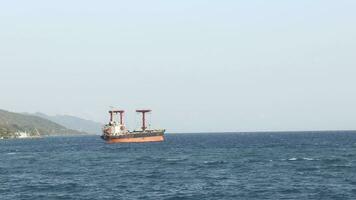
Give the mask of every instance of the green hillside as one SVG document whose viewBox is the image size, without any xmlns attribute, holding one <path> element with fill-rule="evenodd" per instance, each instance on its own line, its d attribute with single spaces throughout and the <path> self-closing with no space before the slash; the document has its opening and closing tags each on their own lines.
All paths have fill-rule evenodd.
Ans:
<svg viewBox="0 0 356 200">
<path fill-rule="evenodd" d="M 59 135 L 73 135 L 84 134 L 86 133 L 65 128 L 65 127 L 53 122 L 43 118 L 31 115 L 22 114 L 10 112 L 4 110 L 0 110 L 0 137 L 7 138 L 13 136 L 15 132 L 21 131 L 25 131 L 31 133 L 35 131 L 38 131 L 40 135 L 44 136 Z"/>
</svg>

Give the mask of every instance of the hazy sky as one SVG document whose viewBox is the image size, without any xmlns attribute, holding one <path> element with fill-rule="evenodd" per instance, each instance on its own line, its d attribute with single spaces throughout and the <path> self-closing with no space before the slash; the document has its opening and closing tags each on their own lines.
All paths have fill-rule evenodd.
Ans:
<svg viewBox="0 0 356 200">
<path fill-rule="evenodd" d="M 42 0 L 22 1 L 13 0 L 0 2 L 0 108 L 17 112 L 43 112 L 49 114 L 69 114 L 102 122 L 108 119 L 107 111 L 111 105 L 127 110 L 127 119 L 130 129 L 138 125 L 138 116 L 133 112 L 137 108 L 153 108 L 152 126 L 173 132 L 208 131 L 255 131 L 280 130 L 356 129 L 356 0 L 350 0 L 229 0 L 210 1 L 206 0 L 152 1 L 108 1 L 68 0 L 54 1 Z"/>
</svg>

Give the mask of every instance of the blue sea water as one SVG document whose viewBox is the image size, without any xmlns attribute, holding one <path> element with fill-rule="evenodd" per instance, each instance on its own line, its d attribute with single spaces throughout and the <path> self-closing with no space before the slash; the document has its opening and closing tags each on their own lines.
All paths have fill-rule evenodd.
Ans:
<svg viewBox="0 0 356 200">
<path fill-rule="evenodd" d="M 356 199 L 356 132 L 301 132 L 299 133 L 220 133 L 198 134 L 167 134 L 165 143 L 119 144 L 107 144 L 97 136 L 67 137 L 53 137 L 37 139 L 17 140 L 0 140 L 0 199 L 24 199 L 28 200 L 49 199 Z"/>
</svg>

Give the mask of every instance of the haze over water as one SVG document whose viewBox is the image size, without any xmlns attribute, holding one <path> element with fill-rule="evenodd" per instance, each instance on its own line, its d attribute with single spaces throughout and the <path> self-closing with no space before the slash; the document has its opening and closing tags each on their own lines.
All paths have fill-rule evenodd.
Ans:
<svg viewBox="0 0 356 200">
<path fill-rule="evenodd" d="M 2 200 L 24 199 L 29 200 L 52 199 L 272 199 L 353 199 L 356 195 L 356 132 L 342 132 L 302 133 L 241 133 L 229 134 L 225 133 L 203 134 L 168 134 L 164 143 L 125 144 L 105 144 L 98 136 L 82 137 L 56 137 L 31 140 L 14 140 L 0 141 L 0 196 Z"/>
</svg>

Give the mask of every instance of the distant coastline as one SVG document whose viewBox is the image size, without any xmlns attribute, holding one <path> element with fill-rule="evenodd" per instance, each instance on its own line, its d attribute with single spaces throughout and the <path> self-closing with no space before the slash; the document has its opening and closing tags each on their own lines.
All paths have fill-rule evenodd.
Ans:
<svg viewBox="0 0 356 200">
<path fill-rule="evenodd" d="M 85 135 L 88 133 L 81 131 L 79 131 L 67 128 L 61 125 L 46 119 L 36 116 L 11 112 L 3 110 L 0 110 L 0 139 L 26 138 L 47 136 L 62 135 Z"/>
</svg>

